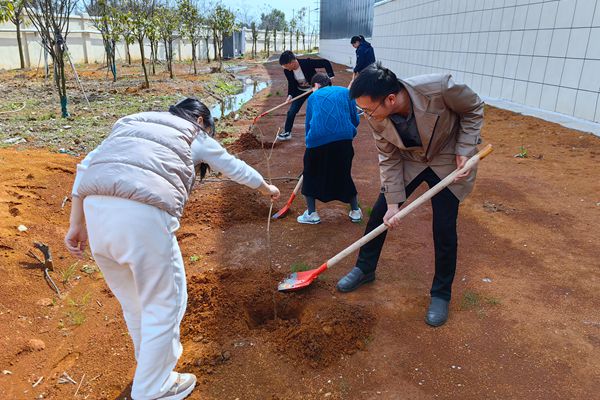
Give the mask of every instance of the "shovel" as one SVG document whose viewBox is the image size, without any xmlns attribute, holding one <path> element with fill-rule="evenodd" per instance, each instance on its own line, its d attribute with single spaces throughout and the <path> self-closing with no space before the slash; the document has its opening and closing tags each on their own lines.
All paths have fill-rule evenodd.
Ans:
<svg viewBox="0 0 600 400">
<path fill-rule="evenodd" d="M 294 291 L 309 286 L 316 278 L 316 277 L 329 268 L 332 267 L 343 259 L 388 229 L 388 225 L 382 224 L 375 229 L 324 263 L 317 269 L 293 273 L 279 283 L 278 288 L 280 292 Z M 469 159 L 463 167 L 454 171 L 429 190 L 402 209 L 393 217 L 401 219 L 418 207 L 429 200 L 438 193 L 448 186 L 454 181 L 455 177 L 465 171 L 469 170 L 481 160 L 491 153 L 493 149 L 491 145 L 487 145 L 485 148 Z"/>
<path fill-rule="evenodd" d="M 287 101 L 264 112 L 254 118 L 252 125 L 253 126 L 257 123 L 259 119 L 268 114 L 286 105 L 291 103 L 296 100 L 308 95 L 308 94 L 312 93 L 315 89 L 314 88 L 310 90 L 303 93 L 302 94 L 291 99 L 289 102 Z"/>
<path fill-rule="evenodd" d="M 273 219 L 277 219 L 282 217 L 286 215 L 301 186 L 302 186 L 303 180 L 303 175 L 301 175 L 289 199 L 283 208 L 282 208 L 272 216 Z"/>
</svg>

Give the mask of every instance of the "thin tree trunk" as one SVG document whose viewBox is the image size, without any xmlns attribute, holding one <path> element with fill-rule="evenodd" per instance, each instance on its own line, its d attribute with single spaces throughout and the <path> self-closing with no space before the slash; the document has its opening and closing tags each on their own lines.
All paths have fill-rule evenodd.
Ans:
<svg viewBox="0 0 600 400">
<path fill-rule="evenodd" d="M 145 81 L 144 88 L 148 89 L 150 87 L 148 74 L 145 62 L 145 58 L 144 47 L 143 38 L 140 40 L 139 38 L 138 41 L 140 49 L 142 68 L 144 73 L 144 77 Z"/>
<path fill-rule="evenodd" d="M 18 47 L 20 60 L 20 69 L 24 69 L 25 68 L 24 55 L 23 56 L 22 42 L 20 26 L 20 21 L 18 20 L 16 24 L 16 31 Z"/>
<path fill-rule="evenodd" d="M 206 55 L 207 63 L 211 62 L 210 61 L 209 43 L 209 37 L 207 36 L 205 37 Z"/>
<path fill-rule="evenodd" d="M 197 48 L 196 50 L 197 44 L 193 39 L 191 43 L 192 45 L 192 59 L 194 71 L 194 75 L 197 75 L 197 66 L 196 62 L 197 58 L 196 54 Z"/>
<path fill-rule="evenodd" d="M 128 65 L 131 65 L 131 58 L 129 46 L 129 44 L 126 39 L 125 41 L 126 49 L 126 56 Z"/>
<path fill-rule="evenodd" d="M 215 30 L 213 30 L 213 47 L 215 59 L 219 59 L 220 60 L 219 52 L 217 50 L 217 43 L 218 39 L 217 34 Z"/>
<path fill-rule="evenodd" d="M 151 68 L 152 74 L 153 75 L 155 75 L 155 57 L 154 59 L 155 54 L 154 45 L 155 47 L 154 41 L 150 40 L 151 53 L 150 56 L 151 65 L 152 69 Z"/>
<path fill-rule="evenodd" d="M 116 43 L 113 39 L 111 42 L 111 52 L 110 56 L 111 60 L 111 71 L 113 75 L 113 82 L 117 82 L 116 58 Z"/>
<path fill-rule="evenodd" d="M 169 42 L 169 62 L 168 60 L 169 66 L 170 78 L 173 79 L 174 79 L 173 63 L 173 42 L 172 38 Z"/>
</svg>

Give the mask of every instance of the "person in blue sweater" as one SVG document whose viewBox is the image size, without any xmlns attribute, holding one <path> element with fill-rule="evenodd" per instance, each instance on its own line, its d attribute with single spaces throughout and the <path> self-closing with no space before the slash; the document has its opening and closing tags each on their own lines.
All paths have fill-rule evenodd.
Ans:
<svg viewBox="0 0 600 400">
<path fill-rule="evenodd" d="M 356 64 L 353 70 L 353 75 L 349 87 L 360 72 L 370 65 L 376 62 L 373 46 L 361 35 L 351 37 L 351 44 L 356 50 Z"/>
<path fill-rule="evenodd" d="M 331 86 L 331 79 L 324 73 L 318 73 L 311 79 L 311 85 L 317 89 L 307 100 L 305 127 L 306 137 L 306 148 L 304 156 L 304 165 L 302 193 L 306 199 L 307 209 L 297 220 L 301 224 L 318 224 L 321 220 L 316 209 L 316 200 L 327 202 L 335 200 L 350 204 L 351 208 L 349 217 L 352 222 L 360 222 L 362 218 L 362 212 L 358 204 L 357 191 L 351 176 L 352 161 L 354 154 L 352 142 L 357 133 L 357 128 L 359 120 L 355 101 L 351 99 L 347 88 L 336 86 Z"/>
</svg>

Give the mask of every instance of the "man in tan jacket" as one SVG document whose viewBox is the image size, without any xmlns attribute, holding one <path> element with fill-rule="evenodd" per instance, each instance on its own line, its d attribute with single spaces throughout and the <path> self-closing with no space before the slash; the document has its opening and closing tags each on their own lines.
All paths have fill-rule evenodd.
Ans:
<svg viewBox="0 0 600 400">
<path fill-rule="evenodd" d="M 455 83 L 449 74 L 434 74 L 418 76 L 400 81 L 392 71 L 378 64 L 365 69 L 353 83 L 350 94 L 364 111 L 374 136 L 379 155 L 381 193 L 372 210 L 365 233 L 369 232 L 382 223 L 386 223 L 390 228 L 400 226 L 399 220 L 393 217 L 409 195 L 424 181 L 431 188 L 457 168 L 463 166 L 469 157 L 477 152 L 483 120 L 484 103 L 475 92 L 465 85 Z M 471 191 L 475 180 L 476 169 L 459 176 L 455 182 L 432 198 L 433 220 L 433 234 L 435 254 L 435 273 L 430 293 L 432 299 L 424 322 L 432 326 L 439 326 L 446 323 L 452 284 L 456 270 L 457 240 L 456 226 L 459 204 Z M 349 292 L 375 279 L 375 269 L 387 234 L 384 233 L 361 248 L 355 267 L 338 282 L 337 289 L 342 292 Z"/>
</svg>

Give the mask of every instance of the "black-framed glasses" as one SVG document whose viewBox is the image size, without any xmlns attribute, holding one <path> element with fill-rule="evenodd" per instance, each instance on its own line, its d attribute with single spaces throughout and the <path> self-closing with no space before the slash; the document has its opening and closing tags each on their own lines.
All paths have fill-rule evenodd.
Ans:
<svg viewBox="0 0 600 400">
<path fill-rule="evenodd" d="M 364 108 L 362 109 L 367 116 L 367 120 L 369 120 L 373 118 L 373 115 L 377 110 L 383 103 L 383 101 L 380 101 L 376 108 L 369 112 L 368 110 Z"/>
</svg>

